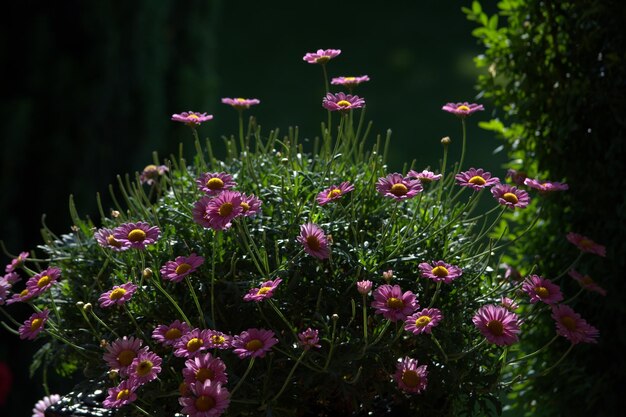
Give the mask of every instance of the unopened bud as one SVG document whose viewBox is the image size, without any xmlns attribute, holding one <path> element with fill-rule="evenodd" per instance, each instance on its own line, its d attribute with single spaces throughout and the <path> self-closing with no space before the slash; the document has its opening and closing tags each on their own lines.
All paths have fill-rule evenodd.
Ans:
<svg viewBox="0 0 626 417">
<path fill-rule="evenodd" d="M 363 295 L 366 295 L 371 291 L 372 287 L 372 282 L 368 280 L 363 280 L 365 281 L 361 281 L 357 282 L 357 289 L 359 293 Z"/>
<path fill-rule="evenodd" d="M 441 139 L 441 143 L 445 146 L 449 145 L 451 142 L 451 141 L 450 137 L 446 136 Z"/>
<path fill-rule="evenodd" d="M 93 308 L 91 303 L 87 303 L 82 306 L 83 310 L 88 313 L 92 311 Z"/>
<path fill-rule="evenodd" d="M 153 275 L 153 271 L 149 268 L 145 268 L 142 273 L 143 277 L 146 279 L 150 279 Z"/>
<path fill-rule="evenodd" d="M 337 321 L 339 319 L 339 315 L 337 314 L 333 314 L 331 317 L 333 321 Z"/>
<path fill-rule="evenodd" d="M 81 301 L 77 301 L 75 305 L 79 308 L 82 309 L 85 303 Z"/>
<path fill-rule="evenodd" d="M 392 280 L 393 276 L 393 270 L 387 270 L 389 271 L 384 271 L 382 275 L 383 275 L 383 279 L 388 283 Z"/>
<path fill-rule="evenodd" d="M 120 212 L 116 210 L 112 210 L 111 212 L 111 216 L 114 218 L 116 218 L 120 216 Z"/>
<path fill-rule="evenodd" d="M 116 370 L 110 370 L 108 373 L 108 375 L 109 379 L 114 380 L 119 376 L 119 372 Z"/>
</svg>

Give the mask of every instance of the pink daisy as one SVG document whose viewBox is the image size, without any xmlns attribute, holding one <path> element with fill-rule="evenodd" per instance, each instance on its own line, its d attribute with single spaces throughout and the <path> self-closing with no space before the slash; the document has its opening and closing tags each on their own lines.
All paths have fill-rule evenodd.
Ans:
<svg viewBox="0 0 626 417">
<path fill-rule="evenodd" d="M 146 184 L 150 186 L 154 184 L 159 178 L 159 177 L 163 175 L 170 170 L 167 166 L 163 165 L 158 166 L 153 164 L 150 164 L 145 167 L 141 173 L 139 177 L 141 184 Z"/>
<path fill-rule="evenodd" d="M 129 249 L 129 247 L 125 246 L 119 240 L 115 239 L 113 230 L 106 228 L 101 228 L 94 233 L 94 237 L 99 245 L 104 248 L 110 249 L 114 251 L 123 251 Z"/>
<path fill-rule="evenodd" d="M 317 195 L 316 199 L 319 205 L 324 205 L 328 203 L 341 198 L 345 194 L 354 190 L 354 186 L 350 184 L 350 182 L 346 181 L 338 185 L 333 185 L 321 192 Z"/>
<path fill-rule="evenodd" d="M 506 297 L 501 297 L 500 303 L 500 307 L 501 306 L 512 312 L 513 312 L 519 308 L 519 306 L 513 299 Z"/>
<path fill-rule="evenodd" d="M 300 344 L 304 350 L 308 350 L 314 347 L 319 349 L 321 346 L 319 343 L 319 331 L 315 329 L 307 328 L 308 329 L 298 334 L 298 338 Z"/>
<path fill-rule="evenodd" d="M 157 378 L 157 376 L 161 371 L 162 358 L 150 351 L 140 351 L 131 364 L 128 369 L 128 373 L 130 378 L 135 380 L 138 385 L 144 384 Z"/>
<path fill-rule="evenodd" d="M 519 186 L 523 185 L 525 180 L 527 176 L 526 172 L 520 171 L 513 169 L 508 169 L 505 178 L 510 178 L 512 182 L 518 186 Z"/>
<path fill-rule="evenodd" d="M 5 272 L 9 273 L 13 272 L 24 264 L 25 259 L 29 257 L 29 253 L 27 252 L 21 252 L 18 256 L 11 261 L 5 268 Z"/>
<path fill-rule="evenodd" d="M 322 106 L 330 111 L 339 111 L 345 113 L 352 109 L 365 107 L 365 100 L 356 95 L 346 94 L 342 92 L 336 93 L 338 94 L 328 93 L 323 99 Z"/>
<path fill-rule="evenodd" d="M 484 110 L 483 106 L 479 104 L 464 102 L 460 102 L 458 103 L 448 103 L 442 107 L 442 110 L 463 118 L 470 115 L 475 112 Z"/>
<path fill-rule="evenodd" d="M 128 368 L 141 351 L 146 351 L 147 347 L 142 348 L 143 340 L 130 336 L 131 337 L 125 336 L 122 338 L 116 340 L 106 347 L 106 351 L 103 356 L 103 360 L 107 362 L 111 370 L 117 370 L 122 377 L 128 376 Z"/>
<path fill-rule="evenodd" d="M 236 98 L 222 98 L 221 101 L 224 104 L 230 105 L 232 107 L 237 110 L 249 109 L 251 106 L 260 104 L 260 100 L 256 99 Z"/>
<path fill-rule="evenodd" d="M 202 123 L 213 119 L 213 115 L 208 115 L 205 113 L 199 113 L 190 111 L 188 112 L 183 112 L 180 114 L 173 114 L 171 118 L 172 121 L 182 122 L 191 127 L 199 126 Z"/>
<path fill-rule="evenodd" d="M 185 366 L 182 371 L 185 383 L 190 386 L 197 383 L 201 384 L 207 380 L 224 385 L 228 382 L 225 363 L 219 358 L 212 356 L 211 353 L 206 353 L 187 360 L 186 359 Z"/>
<path fill-rule="evenodd" d="M 18 328 L 20 339 L 34 340 L 39 333 L 43 330 L 45 324 L 48 319 L 49 315 L 49 309 L 45 309 L 40 312 L 35 313 Z"/>
<path fill-rule="evenodd" d="M 141 221 L 134 223 L 127 223 L 117 227 L 113 231 L 113 237 L 120 242 L 121 242 L 124 247 L 128 248 L 145 249 L 146 245 L 154 244 L 159 239 L 160 233 L 160 229 L 156 226 L 151 226 L 147 223 Z"/>
<path fill-rule="evenodd" d="M 330 250 L 327 238 L 321 228 L 315 224 L 311 223 L 308 223 L 300 226 L 300 234 L 297 238 L 297 241 L 303 245 L 306 253 L 319 259 L 327 259 L 330 255 Z"/>
<path fill-rule="evenodd" d="M 527 192 L 516 188 L 507 184 L 496 184 L 491 190 L 493 196 L 500 204 L 512 209 L 516 207 L 520 208 L 524 208 L 530 203 L 530 198 Z"/>
<path fill-rule="evenodd" d="M 35 275 L 29 279 L 26 283 L 26 287 L 29 291 L 30 294 L 34 297 L 39 295 L 47 290 L 53 286 L 57 281 L 60 276 L 61 272 L 60 268 L 55 267 L 51 267 Z"/>
<path fill-rule="evenodd" d="M 370 78 L 366 75 L 361 76 L 343 77 L 338 77 L 332 78 L 331 83 L 333 85 L 340 85 L 345 86 L 349 88 L 353 88 L 360 84 L 364 82 L 370 81 Z"/>
<path fill-rule="evenodd" d="M 277 287 L 282 281 L 282 279 L 278 278 L 277 279 L 264 282 L 259 288 L 254 288 L 250 289 L 248 293 L 243 297 L 244 301 L 253 301 L 258 302 L 268 298 L 272 297 L 274 292 Z"/>
<path fill-rule="evenodd" d="M 410 393 L 419 393 L 426 389 L 428 381 L 427 379 L 428 373 L 426 365 L 418 365 L 418 360 L 406 357 L 402 359 L 399 359 L 394 377 L 399 388 Z"/>
<path fill-rule="evenodd" d="M 128 379 L 123 381 L 116 387 L 108 389 L 108 396 L 102 403 L 105 408 L 119 408 L 133 402 L 138 398 L 134 391 L 139 387 L 134 379 Z"/>
<path fill-rule="evenodd" d="M 174 355 L 178 357 L 192 357 L 209 348 L 210 331 L 205 329 L 203 330 L 196 328 L 180 337 L 174 348 Z"/>
<path fill-rule="evenodd" d="M 577 344 L 582 342 L 587 343 L 597 343 L 597 339 L 599 335 L 599 330 L 589 324 L 576 313 L 567 305 L 561 304 L 552 307 L 552 316 L 555 321 L 557 334 L 566 338 L 573 344 Z"/>
<path fill-rule="evenodd" d="M 446 284 L 450 283 L 454 280 L 462 275 L 462 269 L 457 266 L 448 264 L 441 260 L 430 263 L 420 263 L 418 266 L 422 277 L 428 278 L 436 282 L 442 281 Z"/>
<path fill-rule="evenodd" d="M 377 191 L 383 196 L 393 198 L 398 201 L 415 197 L 419 193 L 423 191 L 423 188 L 420 181 L 416 179 L 412 179 L 408 177 L 404 177 L 398 173 L 393 173 L 378 179 L 376 186 Z"/>
<path fill-rule="evenodd" d="M 11 286 L 9 284 L 2 280 L 0 280 L 0 305 L 4 305 L 6 300 L 10 293 Z"/>
<path fill-rule="evenodd" d="M 596 243 L 592 240 L 582 235 L 575 233 L 571 232 L 566 235 L 568 241 L 576 246 L 583 252 L 593 253 L 602 257 L 606 257 L 606 250 L 605 246 Z"/>
<path fill-rule="evenodd" d="M 167 261 L 160 271 L 162 279 L 177 283 L 181 281 L 184 277 L 189 275 L 196 271 L 204 262 L 204 258 L 193 253 L 187 257 L 181 256 L 176 257 L 174 261 Z"/>
<path fill-rule="evenodd" d="M 223 414 L 228 407 L 230 402 L 230 395 L 227 389 L 221 386 L 221 383 L 212 382 L 209 378 L 202 383 L 193 384 L 189 388 L 188 396 L 179 397 L 179 404 L 183 407 L 181 413 L 191 417 L 217 417 Z"/>
<path fill-rule="evenodd" d="M 22 280 L 18 273 L 14 272 L 9 272 L 0 278 L 0 282 L 5 284 L 9 286 L 10 287 L 14 284 Z"/>
<path fill-rule="evenodd" d="M 217 196 L 213 198 L 204 197 L 195 204 L 193 211 L 193 217 L 195 221 L 203 226 L 216 230 L 223 230 L 231 227 L 231 223 L 233 219 L 242 214 L 243 210 L 241 203 L 241 193 L 230 191 L 224 191 Z"/>
<path fill-rule="evenodd" d="M 539 190 L 541 192 L 545 193 L 557 191 L 561 191 L 568 190 L 569 186 L 565 183 L 545 181 L 539 181 L 535 179 L 526 178 L 523 184 L 531 188 Z"/>
<path fill-rule="evenodd" d="M 11 298 L 6 300 L 6 304 L 9 305 L 18 302 L 24 302 L 29 300 L 35 297 L 38 294 L 31 292 L 28 288 L 24 288 L 20 293 L 17 293 L 13 294 Z"/>
<path fill-rule="evenodd" d="M 418 172 L 414 170 L 410 170 L 407 174 L 407 178 L 414 178 L 419 180 L 423 184 L 429 183 L 440 180 L 442 178 L 442 174 L 435 174 L 434 172 L 427 170 L 423 170 L 422 172 Z"/>
<path fill-rule="evenodd" d="M 234 353 L 238 355 L 240 359 L 248 357 L 258 357 L 263 358 L 268 351 L 278 342 L 273 331 L 262 329 L 251 328 L 235 336 L 231 346 L 234 348 Z"/>
<path fill-rule="evenodd" d="M 407 316 L 412 315 L 419 306 L 416 297 L 410 290 L 403 293 L 399 285 L 390 286 L 386 284 L 378 287 L 374 292 L 374 300 L 370 306 L 376 309 L 375 314 L 381 314 L 387 319 L 393 322 L 400 320 L 405 320 Z"/>
<path fill-rule="evenodd" d="M 179 340 L 182 336 L 190 331 L 189 325 L 185 322 L 181 322 L 180 320 L 177 320 L 168 325 L 158 325 L 154 330 L 152 334 L 152 338 L 158 342 L 165 346 L 174 346 Z"/>
<path fill-rule="evenodd" d="M 357 282 L 357 290 L 360 294 L 365 295 L 366 295 L 371 291 L 373 284 L 370 280 L 364 280 L 362 281 Z"/>
<path fill-rule="evenodd" d="M 417 312 L 412 315 L 407 317 L 405 321 L 405 330 L 409 331 L 416 335 L 423 333 L 431 333 L 433 327 L 437 326 L 443 318 L 440 310 L 435 308 L 426 308 L 419 312 Z"/>
<path fill-rule="evenodd" d="M 110 290 L 104 293 L 100 296 L 98 300 L 101 308 L 107 308 L 114 305 L 121 305 L 130 300 L 138 287 L 134 284 L 129 282 L 118 286 L 115 286 Z"/>
<path fill-rule="evenodd" d="M 219 194 L 225 190 L 229 190 L 237 186 L 237 183 L 235 182 L 230 174 L 224 172 L 214 173 L 208 172 L 201 175 L 200 178 L 196 179 L 196 184 L 200 190 L 208 195 L 214 196 Z"/>
<path fill-rule="evenodd" d="M 207 334 L 208 334 L 207 344 L 208 348 L 215 349 L 228 349 L 232 347 L 232 336 L 226 334 L 222 332 L 215 330 L 208 330 Z"/>
<path fill-rule="evenodd" d="M 42 399 L 37 402 L 32 410 L 32 417 L 45 417 L 45 412 L 47 408 L 59 402 L 61 398 L 59 394 L 53 394 L 49 396 L 46 396 Z"/>
<path fill-rule="evenodd" d="M 559 286 L 544 278 L 537 275 L 532 275 L 524 281 L 521 289 L 530 296 L 530 302 L 534 304 L 541 301 L 547 304 L 556 304 L 564 299 Z"/>
<path fill-rule="evenodd" d="M 244 193 L 241 194 L 241 199 L 242 215 L 246 217 L 252 217 L 256 215 L 260 210 L 262 203 L 260 199 L 253 195 L 249 195 L 249 196 Z"/>
<path fill-rule="evenodd" d="M 316 52 L 312 53 L 306 53 L 303 60 L 311 64 L 326 64 L 330 60 L 334 58 L 340 54 L 341 50 L 330 49 L 324 50 L 319 48 Z"/>
<path fill-rule="evenodd" d="M 482 335 L 486 337 L 488 342 L 501 346 L 510 345 L 518 341 L 518 333 L 520 333 L 518 316 L 504 307 L 495 305 L 485 305 L 479 309 L 477 313 L 472 320 L 474 324 L 478 329 Z"/>
<path fill-rule="evenodd" d="M 458 185 L 462 186 L 469 187 L 477 191 L 479 191 L 484 188 L 493 186 L 500 183 L 500 179 L 496 177 L 492 177 L 490 172 L 486 172 L 482 169 L 470 168 L 468 171 L 462 172 L 456 175 L 455 177 Z"/>
<path fill-rule="evenodd" d="M 588 275 L 583 275 L 575 270 L 569 270 L 569 275 L 579 283 L 581 287 L 593 292 L 596 292 L 603 296 L 606 296 L 607 292 L 601 287 Z"/>
</svg>

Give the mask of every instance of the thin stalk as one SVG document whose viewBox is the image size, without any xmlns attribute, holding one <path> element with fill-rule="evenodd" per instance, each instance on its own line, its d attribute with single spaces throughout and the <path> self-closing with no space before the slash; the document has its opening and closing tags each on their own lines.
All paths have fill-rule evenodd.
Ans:
<svg viewBox="0 0 626 417">
<path fill-rule="evenodd" d="M 199 300 L 195 291 L 188 276 L 186 276 L 185 279 L 186 282 L 197 309 L 203 328 L 207 328 L 203 312 L 199 302 Z"/>
<path fill-rule="evenodd" d="M 327 357 L 325 363 L 323 370 L 324 372 L 327 371 L 329 365 L 334 351 L 335 345 L 335 336 L 336 332 L 337 320 L 333 318 L 333 326 L 331 334 L 330 347 L 330 349 Z"/>
<path fill-rule="evenodd" d="M 295 370 L 298 366 L 307 352 L 307 350 L 304 350 L 298 358 L 294 365 L 291 369 L 282 386 L 280 390 L 276 396 L 275 395 L 271 401 L 271 402 L 275 402 L 282 394 L 286 388 L 292 377 Z"/>
<path fill-rule="evenodd" d="M 250 361 L 246 370 L 244 374 L 233 389 L 230 394 L 231 398 L 235 395 L 234 394 L 239 388 L 247 377 L 251 370 L 253 366 L 255 359 L 254 357 L 251 357 Z"/>
</svg>

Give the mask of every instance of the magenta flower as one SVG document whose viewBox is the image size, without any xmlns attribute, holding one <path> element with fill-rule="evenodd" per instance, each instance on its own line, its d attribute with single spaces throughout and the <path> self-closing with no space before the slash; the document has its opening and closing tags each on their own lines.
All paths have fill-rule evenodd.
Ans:
<svg viewBox="0 0 626 417">
<path fill-rule="evenodd" d="M 414 197 L 419 193 L 423 191 L 423 188 L 420 181 L 416 179 L 412 179 L 408 177 L 404 177 L 398 173 L 393 173 L 383 177 L 379 178 L 376 185 L 377 191 L 383 196 L 395 199 L 397 201 L 401 201 L 405 199 L 409 199 Z"/>
<path fill-rule="evenodd" d="M 233 337 L 222 332 L 215 330 L 208 330 L 207 335 L 208 333 L 207 347 L 213 349 L 228 349 L 232 347 L 232 343 Z"/>
<path fill-rule="evenodd" d="M 55 284 L 60 276 L 61 272 L 59 268 L 55 267 L 51 267 L 35 275 L 29 279 L 26 283 L 26 287 L 29 291 L 32 297 L 38 296 L 50 288 Z"/>
<path fill-rule="evenodd" d="M 9 272 L 0 278 L 0 283 L 4 283 L 6 285 L 10 288 L 12 285 L 22 280 L 18 273 L 14 272 Z"/>
<path fill-rule="evenodd" d="M 234 98 L 222 98 L 221 101 L 224 104 L 230 105 L 232 107 L 237 110 L 249 109 L 251 106 L 260 104 L 260 100 L 256 99 Z"/>
<path fill-rule="evenodd" d="M 458 185 L 472 188 L 477 191 L 479 191 L 484 188 L 493 186 L 500 183 L 499 178 L 490 176 L 492 174 L 481 169 L 470 168 L 468 171 L 462 172 L 456 175 L 455 177 Z"/>
<path fill-rule="evenodd" d="M 173 114 L 171 118 L 172 121 L 182 122 L 191 127 L 199 126 L 202 123 L 213 119 L 213 115 L 208 115 L 205 113 L 199 113 L 190 111 L 188 112 L 184 112 L 180 114 Z"/>
<path fill-rule="evenodd" d="M 6 304 L 9 305 L 18 302 L 22 302 L 27 301 L 35 297 L 38 294 L 32 292 L 27 288 L 26 288 L 19 293 L 17 293 L 13 294 L 11 298 L 6 300 Z"/>
<path fill-rule="evenodd" d="M 94 233 L 94 237 L 99 245 L 104 248 L 110 249 L 114 251 L 123 251 L 129 249 L 129 247 L 124 245 L 114 237 L 114 231 L 110 229 L 106 228 L 101 228 Z"/>
<path fill-rule="evenodd" d="M 179 320 L 177 320 L 168 325 L 158 325 L 154 330 L 152 334 L 152 338 L 159 343 L 165 346 L 174 346 L 179 340 L 183 335 L 187 334 L 190 330 L 189 326 L 186 322 L 182 322 Z"/>
<path fill-rule="evenodd" d="M 583 252 L 593 253 L 602 257 L 606 257 L 606 250 L 605 246 L 596 243 L 592 240 L 582 235 L 575 233 L 571 232 L 566 235 L 568 241 L 576 246 Z"/>
<path fill-rule="evenodd" d="M 298 338 L 300 344 L 304 350 L 309 350 L 314 347 L 319 349 L 321 346 L 319 343 L 319 331 L 315 329 L 307 328 L 308 329 L 298 334 Z"/>
<path fill-rule="evenodd" d="M 204 381 L 209 380 L 213 383 L 217 383 L 225 385 L 228 381 L 225 364 L 220 358 L 211 356 L 211 353 L 206 353 L 187 360 L 186 359 L 185 366 L 182 371 L 185 383 L 190 386 L 197 383 L 202 384 Z"/>
<path fill-rule="evenodd" d="M 597 343 L 597 339 L 599 335 L 598 329 L 590 325 L 568 306 L 563 304 L 552 306 L 552 316 L 555 321 L 557 334 L 566 338 L 573 344 L 577 344 L 582 342 L 587 343 Z"/>
<path fill-rule="evenodd" d="M 220 194 L 223 190 L 229 190 L 237 186 L 237 183 L 235 182 L 230 174 L 224 172 L 214 173 L 208 172 L 201 175 L 200 178 L 196 179 L 196 183 L 200 191 L 204 192 L 208 195 L 213 196 Z"/>
<path fill-rule="evenodd" d="M 150 164 L 145 167 L 141 173 L 139 177 L 141 184 L 146 184 L 150 186 L 154 184 L 159 178 L 159 177 L 163 175 L 170 170 L 167 166 L 163 165 L 158 166 L 153 164 Z"/>
<path fill-rule="evenodd" d="M 34 340 L 39 333 L 43 330 L 45 324 L 48 319 L 49 315 L 49 309 L 45 309 L 40 312 L 35 313 L 31 315 L 29 319 L 24 322 L 22 326 L 20 326 L 18 330 L 20 339 Z"/>
<path fill-rule="evenodd" d="M 518 186 L 519 186 L 523 185 L 526 178 L 527 178 L 527 174 L 525 172 L 516 170 L 514 169 L 508 169 L 505 178 L 510 178 L 512 182 Z"/>
<path fill-rule="evenodd" d="M 233 219 L 242 214 L 243 210 L 241 203 L 241 193 L 230 191 L 224 191 L 217 196 L 213 198 L 207 196 L 203 197 L 200 201 L 196 202 L 192 211 L 194 220 L 197 223 L 205 227 L 211 228 L 215 230 L 223 230 L 231 227 L 231 223 Z"/>
<path fill-rule="evenodd" d="M 24 264 L 25 258 L 26 260 L 29 256 L 29 252 L 21 252 L 18 256 L 11 261 L 5 268 L 5 272 L 9 273 L 13 272 Z"/>
<path fill-rule="evenodd" d="M 513 299 L 506 297 L 501 297 L 500 306 L 501 306 L 512 312 L 513 312 L 519 308 L 519 306 Z"/>
<path fill-rule="evenodd" d="M 354 190 L 354 186 L 350 184 L 350 182 L 346 181 L 338 185 L 333 185 L 318 194 L 316 198 L 318 204 L 323 205 L 333 201 L 341 198 L 345 194 Z"/>
<path fill-rule="evenodd" d="M 107 308 L 114 305 L 122 305 L 131 299 L 138 287 L 134 284 L 130 282 L 117 286 L 115 286 L 110 290 L 104 293 L 100 296 L 98 300 L 101 308 Z"/>
<path fill-rule="evenodd" d="M 518 341 L 518 333 L 520 333 L 518 316 L 504 307 L 495 305 L 485 305 L 479 309 L 477 313 L 472 320 L 475 325 L 488 342 L 493 343 L 499 346 L 503 346 L 510 345 Z"/>
<path fill-rule="evenodd" d="M 436 282 L 442 281 L 446 284 L 450 283 L 454 280 L 462 275 L 462 269 L 457 266 L 448 264 L 443 261 L 437 261 L 430 263 L 420 263 L 418 266 L 422 277 L 429 278 Z"/>
<path fill-rule="evenodd" d="M 340 54 L 341 50 L 330 49 L 324 50 L 319 48 L 316 52 L 312 53 L 306 53 L 303 60 L 311 64 L 326 64 L 330 60 L 334 58 Z"/>
<path fill-rule="evenodd" d="M 353 88 L 360 84 L 364 82 L 370 81 L 370 78 L 366 75 L 361 76 L 347 77 L 338 77 L 332 78 L 331 83 L 333 85 L 340 85 L 345 86 L 349 88 Z"/>
<path fill-rule="evenodd" d="M 250 289 L 248 293 L 243 297 L 244 301 L 253 301 L 258 302 L 272 297 L 274 292 L 277 287 L 282 281 L 282 279 L 278 278 L 277 279 L 264 282 L 259 288 L 254 288 Z"/>
<path fill-rule="evenodd" d="M 366 295 L 371 291 L 373 283 L 368 280 L 364 280 L 362 281 L 357 282 L 357 290 L 360 294 L 365 295 Z"/>
<path fill-rule="evenodd" d="M 407 178 L 414 178 L 419 180 L 423 184 L 429 183 L 440 180 L 442 178 L 442 174 L 435 174 L 434 172 L 427 170 L 423 170 L 422 172 L 418 172 L 414 170 L 410 170 L 407 174 Z"/>
<path fill-rule="evenodd" d="M 516 188 L 507 184 L 499 184 L 494 186 L 491 190 L 493 196 L 500 204 L 512 209 L 516 207 L 520 208 L 524 208 L 530 203 L 530 198 L 527 192 Z"/>
<path fill-rule="evenodd" d="M 134 391 L 139 387 L 134 379 L 125 379 L 118 386 L 108 389 L 108 397 L 102 402 L 104 408 L 120 408 L 125 405 L 132 403 L 138 398 Z"/>
<path fill-rule="evenodd" d="M 419 312 L 417 312 L 406 318 L 404 329 L 416 335 L 423 333 L 431 333 L 433 327 L 437 326 L 443 318 L 443 316 L 440 310 L 435 308 L 426 308 Z"/>
<path fill-rule="evenodd" d="M 180 282 L 185 277 L 196 271 L 204 262 L 204 258 L 193 253 L 187 257 L 181 256 L 176 257 L 174 261 L 168 261 L 160 270 L 163 279 L 176 283 Z"/>
<path fill-rule="evenodd" d="M 387 319 L 393 322 L 400 320 L 405 320 L 407 316 L 412 315 L 419 306 L 416 297 L 410 290 L 403 293 L 399 285 L 390 286 L 392 285 L 385 284 L 378 287 L 374 292 L 374 300 L 371 305 L 376 309 L 375 314 L 381 314 Z"/>
<path fill-rule="evenodd" d="M 157 376 L 161 371 L 162 358 L 150 351 L 141 351 L 133 361 L 129 367 L 128 372 L 130 378 L 135 380 L 138 385 L 144 384 L 157 378 Z"/>
<path fill-rule="evenodd" d="M 314 257 L 321 259 L 327 259 L 330 255 L 330 250 L 327 239 L 322 229 L 318 226 L 312 223 L 308 223 L 300 226 L 300 234 L 297 238 L 297 241 L 301 243 L 304 247 L 305 252 Z"/>
<path fill-rule="evenodd" d="M 547 193 L 557 191 L 561 191 L 568 190 L 569 186 L 565 183 L 545 181 L 539 181 L 535 179 L 526 178 L 523 184 L 531 188 L 536 189 L 543 193 Z"/>
<path fill-rule="evenodd" d="M 537 275 L 532 275 L 524 281 L 521 289 L 530 296 L 530 302 L 534 304 L 541 301 L 547 304 L 556 304 L 564 299 L 559 286 L 544 278 Z"/>
<path fill-rule="evenodd" d="M 195 328 L 180 337 L 174 347 L 174 355 L 178 357 L 193 357 L 196 355 L 209 348 L 210 330 L 202 330 Z"/>
<path fill-rule="evenodd" d="M 571 269 L 568 274 L 579 283 L 581 287 L 589 291 L 596 292 L 605 297 L 607 293 L 606 290 L 601 287 L 588 275 L 583 275 L 575 270 Z"/>
<path fill-rule="evenodd" d="M 37 402 L 32 410 L 32 417 L 45 417 L 45 412 L 47 408 L 59 402 L 61 398 L 59 394 L 51 394 L 50 396 L 46 396 L 42 399 Z"/>
<path fill-rule="evenodd" d="M 406 357 L 401 360 L 399 359 L 394 377 L 399 388 L 410 393 L 420 393 L 426 389 L 428 381 L 427 379 L 428 373 L 426 365 L 418 365 L 418 360 Z"/>
<path fill-rule="evenodd" d="M 146 245 L 154 244 L 159 239 L 160 233 L 160 229 L 156 226 L 151 226 L 147 223 L 141 221 L 134 223 L 127 223 L 118 227 L 113 230 L 113 236 L 117 241 L 121 242 L 124 247 L 128 248 L 145 249 Z"/>
<path fill-rule="evenodd" d="M 209 378 L 202 383 L 197 383 L 189 386 L 190 390 L 187 395 L 179 398 L 179 404 L 183 407 L 181 413 L 190 417 L 217 417 L 223 414 L 228 407 L 230 402 L 230 395 L 227 389 L 219 383 L 212 382 Z"/>
<path fill-rule="evenodd" d="M 123 336 L 121 339 L 117 339 L 112 343 L 106 347 L 106 353 L 104 353 L 103 358 L 109 366 L 111 370 L 117 370 L 122 377 L 127 376 L 129 367 L 140 352 L 149 350 L 147 347 L 142 348 L 143 341 L 139 338 Z"/>
<path fill-rule="evenodd" d="M 442 107 L 442 110 L 453 114 L 459 117 L 463 118 L 470 115 L 475 112 L 484 110 L 483 106 L 479 104 L 464 102 L 460 102 L 458 103 L 448 103 Z"/>
<path fill-rule="evenodd" d="M 246 217 L 252 217 L 256 215 L 260 210 L 262 203 L 260 199 L 253 195 L 248 196 L 244 193 L 241 194 L 241 199 L 242 215 Z"/>
<path fill-rule="evenodd" d="M 0 280 L 0 305 L 4 305 L 6 300 L 10 293 L 10 290 L 11 286 L 3 280 Z"/>
<path fill-rule="evenodd" d="M 348 94 L 344 94 L 343 92 L 336 93 L 338 94 L 328 93 L 323 99 L 322 106 L 330 111 L 339 111 L 345 113 L 352 109 L 365 107 L 365 100 L 355 95 Z"/>
<path fill-rule="evenodd" d="M 273 331 L 262 329 L 251 328 L 246 331 L 243 331 L 240 335 L 236 335 L 232 343 L 232 347 L 234 348 L 234 353 L 238 355 L 240 359 L 248 357 L 258 357 L 263 358 L 268 351 L 278 342 Z"/>
</svg>

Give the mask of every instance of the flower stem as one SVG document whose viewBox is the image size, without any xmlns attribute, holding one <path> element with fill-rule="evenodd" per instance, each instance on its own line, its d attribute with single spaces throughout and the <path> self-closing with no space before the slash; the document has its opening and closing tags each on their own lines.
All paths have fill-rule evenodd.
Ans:
<svg viewBox="0 0 626 417">
<path fill-rule="evenodd" d="M 444 350 L 443 349 L 440 343 L 433 333 L 431 333 L 431 337 L 433 341 L 438 348 L 442 354 L 444 359 L 444 363 L 447 363 L 448 361 L 448 357 Z"/>
<path fill-rule="evenodd" d="M 543 371 L 540 375 L 540 376 L 544 376 L 546 375 L 559 365 L 565 358 L 573 348 L 575 344 L 571 344 L 567 350 L 556 363 L 549 368 Z"/>
<path fill-rule="evenodd" d="M 286 388 L 292 377 L 295 370 L 302 360 L 305 355 L 307 351 L 308 350 L 304 350 L 298 358 L 294 365 L 291 369 L 280 390 L 276 396 L 275 395 L 271 401 L 271 402 L 275 402 L 282 394 Z"/>
<path fill-rule="evenodd" d="M 508 365 L 526 360 L 537 355 L 538 354 L 542 352 L 550 346 L 558 337 L 558 335 L 555 335 L 549 342 L 539 349 L 534 352 L 531 353 L 516 359 L 512 361 L 508 362 Z"/>
<path fill-rule="evenodd" d="M 196 306 L 203 328 L 206 328 L 206 323 L 205 321 L 203 312 L 199 302 L 199 300 L 190 280 L 188 276 L 186 276 L 185 279 L 192 297 Z"/>
<path fill-rule="evenodd" d="M 362 302 L 363 318 L 363 328 L 364 340 L 366 346 L 368 343 L 368 318 L 367 313 L 366 296 L 364 293 L 362 296 L 363 304 Z"/>
<path fill-rule="evenodd" d="M 327 371 L 329 365 L 334 351 L 335 345 L 335 339 L 337 320 L 333 318 L 333 326 L 331 336 L 330 344 L 330 348 L 323 370 L 324 372 Z"/>
<path fill-rule="evenodd" d="M 462 147 L 461 156 L 457 173 L 459 173 L 462 169 L 463 164 L 465 156 L 466 146 L 466 127 L 465 118 L 461 118 L 462 126 Z"/>
<path fill-rule="evenodd" d="M 256 358 L 252 357 L 244 374 L 230 393 L 231 397 L 231 399 L 234 394 L 239 388 L 247 377 L 251 370 L 253 366 L 255 359 Z"/>
<path fill-rule="evenodd" d="M 155 285 L 161 292 L 172 304 L 179 313 L 186 323 L 191 327 L 193 327 L 190 321 L 182 310 L 180 306 L 178 304 L 172 297 L 161 285 L 155 273 L 153 276 L 153 281 Z"/>
</svg>

